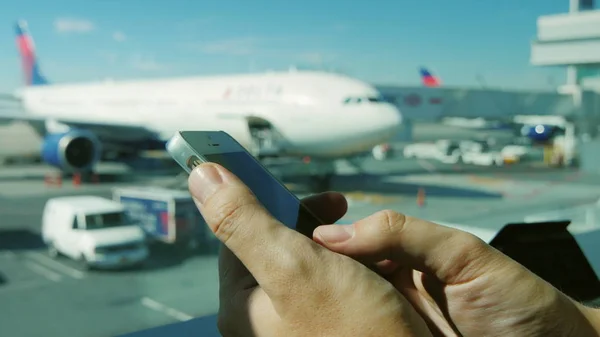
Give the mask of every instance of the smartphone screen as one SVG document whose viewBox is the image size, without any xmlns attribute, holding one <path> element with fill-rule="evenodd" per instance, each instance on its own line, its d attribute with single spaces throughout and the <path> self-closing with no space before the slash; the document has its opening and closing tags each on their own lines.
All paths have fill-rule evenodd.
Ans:
<svg viewBox="0 0 600 337">
<path fill-rule="evenodd" d="M 233 152 L 214 154 L 201 154 L 207 161 L 217 163 L 229 170 L 247 185 L 253 192 L 257 198 L 271 214 L 283 224 L 309 237 L 312 237 L 312 232 L 317 226 L 322 225 L 321 221 L 300 203 L 300 200 L 283 186 L 264 168 L 260 165 L 252 155 L 244 151 Z"/>
</svg>

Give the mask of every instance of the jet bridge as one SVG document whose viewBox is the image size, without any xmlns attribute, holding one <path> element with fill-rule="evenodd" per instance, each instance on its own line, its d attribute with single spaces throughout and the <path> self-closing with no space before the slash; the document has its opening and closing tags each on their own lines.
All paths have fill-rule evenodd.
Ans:
<svg viewBox="0 0 600 337">
<path fill-rule="evenodd" d="M 596 92 L 576 92 L 540 91 L 483 89 L 463 87 L 455 87 L 433 88 L 406 86 L 377 86 L 385 98 L 397 106 L 405 117 L 413 121 L 425 121 L 429 122 L 438 121 L 446 117 L 479 118 L 494 120 L 509 120 L 518 115 L 547 115 L 572 116 L 584 113 L 587 108 L 583 102 L 593 107 L 600 101 Z"/>
<path fill-rule="evenodd" d="M 12 96 L 3 94 L 0 93 L 0 115 L 5 114 L 10 114 L 21 113 L 23 112 L 22 107 L 20 101 L 16 99 Z M 11 121 L 6 121 L 4 122 L 0 121 L 0 125 L 13 123 Z"/>
</svg>

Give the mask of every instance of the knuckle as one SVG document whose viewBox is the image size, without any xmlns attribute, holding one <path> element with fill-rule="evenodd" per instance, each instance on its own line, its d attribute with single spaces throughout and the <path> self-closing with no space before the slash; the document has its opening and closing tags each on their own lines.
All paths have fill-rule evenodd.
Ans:
<svg viewBox="0 0 600 337">
<path fill-rule="evenodd" d="M 457 260 L 467 261 L 474 257 L 480 256 L 485 249 L 487 245 L 485 242 L 476 236 L 470 233 L 456 230 L 449 233 L 446 241 L 446 245 L 454 251 L 456 255 L 461 259 Z"/>
<path fill-rule="evenodd" d="M 303 278 L 312 273 L 314 265 L 312 262 L 315 258 L 314 249 L 310 246 L 295 244 L 292 240 L 292 244 L 287 245 L 287 249 L 282 249 L 279 256 L 280 262 L 280 271 L 291 278 L 295 278 L 299 277 Z"/>
<path fill-rule="evenodd" d="M 376 221 L 378 228 L 382 235 L 390 236 L 392 235 L 396 235 L 403 230 L 407 222 L 407 217 L 400 213 L 387 209 L 389 210 L 383 210 L 377 213 L 376 212 L 378 222 Z"/>
<path fill-rule="evenodd" d="M 446 245 L 448 248 L 446 258 L 448 262 L 446 265 L 448 270 L 445 273 L 456 276 L 454 282 L 462 283 L 467 282 L 477 277 L 483 269 L 488 263 L 489 246 L 482 240 L 476 236 L 466 232 L 458 231 L 447 241 Z"/>
<path fill-rule="evenodd" d="M 251 223 L 256 211 L 253 203 L 242 198 L 234 198 L 229 201 L 223 202 L 217 207 L 212 218 L 212 229 L 215 235 L 224 243 L 225 243 L 235 234 L 242 223 Z"/>
<path fill-rule="evenodd" d="M 270 282 L 270 286 L 271 292 L 277 292 L 273 295 L 283 299 L 288 298 L 292 299 L 297 298 L 298 294 L 307 294 L 313 292 L 319 288 L 319 284 L 315 284 L 315 273 L 321 260 L 316 248 L 311 244 L 308 245 L 291 243 L 282 248 L 278 253 L 276 271 L 271 275 Z"/>
<path fill-rule="evenodd" d="M 485 242 L 478 237 L 470 233 L 461 231 L 456 234 L 456 239 L 460 244 L 464 250 L 470 251 L 474 251 L 479 250 L 486 247 Z"/>
</svg>

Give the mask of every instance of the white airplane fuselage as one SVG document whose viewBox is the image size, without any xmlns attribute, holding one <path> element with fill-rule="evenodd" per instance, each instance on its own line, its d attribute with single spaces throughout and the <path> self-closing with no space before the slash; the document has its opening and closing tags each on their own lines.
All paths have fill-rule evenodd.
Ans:
<svg viewBox="0 0 600 337">
<path fill-rule="evenodd" d="M 400 113 L 396 107 L 381 100 L 380 95 L 373 86 L 349 77 L 328 73 L 299 71 L 270 73 L 130 81 L 75 84 L 56 84 L 26 87 L 19 93 L 26 111 L 30 114 L 49 119 L 66 120 L 90 123 L 110 123 L 143 126 L 156 132 L 161 139 L 167 139 L 179 130 L 223 130 L 231 135 L 244 146 L 248 147 L 252 141 L 248 125 L 248 119 L 258 118 L 271 124 L 281 135 L 284 141 L 279 145 L 286 155 L 305 155 L 319 157 L 340 157 L 370 150 L 373 146 L 386 142 L 396 134 L 402 121 Z"/>
</svg>

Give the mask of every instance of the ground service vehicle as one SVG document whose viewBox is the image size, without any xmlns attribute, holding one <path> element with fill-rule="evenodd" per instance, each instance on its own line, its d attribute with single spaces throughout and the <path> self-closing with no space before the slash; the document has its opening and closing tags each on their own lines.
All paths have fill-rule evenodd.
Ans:
<svg viewBox="0 0 600 337">
<path fill-rule="evenodd" d="M 113 199 L 123 205 L 129 216 L 139 222 L 150 243 L 158 243 L 171 244 L 191 250 L 196 250 L 201 245 L 212 244 L 216 239 L 212 233 L 208 233 L 207 227 L 190 194 L 187 190 L 170 189 L 157 187 L 134 186 L 113 189 Z"/>
<path fill-rule="evenodd" d="M 459 163 L 461 152 L 459 148 L 459 144 L 457 142 L 449 140 L 439 140 L 433 143 L 415 143 L 404 146 L 403 153 L 404 157 L 408 158 L 429 159 L 439 160 L 444 163 L 451 164 Z"/>
<path fill-rule="evenodd" d="M 137 265 L 141 264 L 148 256 L 144 233 L 136 223 L 126 215 L 124 207 L 120 203 L 107 199 L 95 196 L 68 196 L 48 199 L 44 209 L 42 219 L 42 239 L 47 246 L 50 257 L 56 257 L 61 254 L 78 261 L 83 268 L 94 267 L 115 267 Z"/>
</svg>

